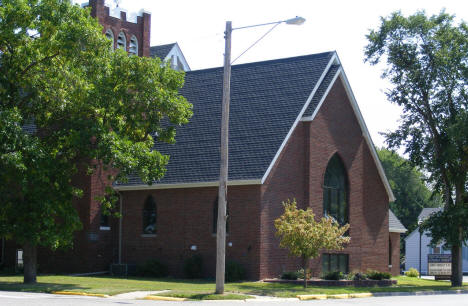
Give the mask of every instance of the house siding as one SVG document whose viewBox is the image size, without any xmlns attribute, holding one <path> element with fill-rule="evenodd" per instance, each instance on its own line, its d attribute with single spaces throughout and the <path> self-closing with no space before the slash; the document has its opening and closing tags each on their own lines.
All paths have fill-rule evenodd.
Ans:
<svg viewBox="0 0 468 306">
<path fill-rule="evenodd" d="M 430 245 L 431 239 L 428 235 L 428 232 L 424 232 L 421 237 L 421 270 L 419 267 L 419 251 L 420 235 L 418 229 L 415 229 L 405 240 L 405 271 L 409 270 L 410 268 L 414 268 L 421 271 L 423 275 L 427 275 L 427 269 L 428 265 L 427 262 L 428 254 L 432 254 Z M 468 247 L 464 246 L 462 250 L 462 265 L 463 273 L 468 273 Z M 441 249 L 442 254 L 451 254 L 450 250 L 445 250 Z"/>
</svg>

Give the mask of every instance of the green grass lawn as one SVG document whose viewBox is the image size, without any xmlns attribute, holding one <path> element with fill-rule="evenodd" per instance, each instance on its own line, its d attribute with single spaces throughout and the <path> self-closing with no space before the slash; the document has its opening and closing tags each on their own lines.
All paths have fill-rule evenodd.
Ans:
<svg viewBox="0 0 468 306">
<path fill-rule="evenodd" d="M 170 279 L 131 278 L 127 279 L 107 276 L 91 277 L 51 276 L 38 276 L 38 283 L 33 285 L 22 285 L 22 276 L 0 276 L 0 290 L 11 291 L 43 292 L 62 291 L 71 291 L 113 295 L 133 291 L 149 291 L 172 290 L 163 294 L 167 296 L 184 297 L 192 299 L 212 299 L 215 286 L 214 281 Z M 231 298 L 245 298 L 243 295 L 259 295 L 283 297 L 294 297 L 299 294 L 334 294 L 368 292 L 397 292 L 420 291 L 463 289 L 468 290 L 468 284 L 464 283 L 464 287 L 452 288 L 447 281 L 437 281 L 399 276 L 397 285 L 390 287 L 323 287 L 311 286 L 305 289 L 301 285 L 254 282 L 227 283 L 225 287 L 227 293 L 240 295 Z"/>
</svg>

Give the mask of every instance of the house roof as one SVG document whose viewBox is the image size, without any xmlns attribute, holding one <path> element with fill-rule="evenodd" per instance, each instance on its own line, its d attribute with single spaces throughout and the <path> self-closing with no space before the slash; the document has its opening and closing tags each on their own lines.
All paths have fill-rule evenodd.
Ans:
<svg viewBox="0 0 468 306">
<path fill-rule="evenodd" d="M 395 199 L 358 106 L 336 52 L 326 52 L 318 54 L 245 64 L 233 66 L 231 74 L 231 94 L 229 136 L 229 162 L 228 185 L 263 184 L 300 120 L 313 120 L 335 81 L 339 77 L 344 86 L 383 184 L 391 202 Z M 204 70 L 186 72 L 184 86 L 180 91 L 193 105 L 194 115 L 188 124 L 177 128 L 176 144 L 156 143 L 155 149 L 170 156 L 166 174 L 161 180 L 150 185 L 143 184 L 136 176 L 130 177 L 127 183 L 114 186 L 119 190 L 128 190 L 182 188 L 218 186 L 220 151 L 220 132 L 223 68 L 213 68 Z"/>
<path fill-rule="evenodd" d="M 161 59 L 162 60 L 164 60 L 168 54 L 176 44 L 177 43 L 173 43 L 169 44 L 155 46 L 151 46 L 150 49 L 150 56 L 153 57 L 157 57 Z"/>
<path fill-rule="evenodd" d="M 394 214 L 390 209 L 389 211 L 389 232 L 404 233 L 407 231 L 407 230 L 400 221 Z"/>
<path fill-rule="evenodd" d="M 418 217 L 418 220 L 422 220 L 423 221 L 429 217 L 432 214 L 441 210 L 443 209 L 440 207 L 436 207 L 438 208 L 423 208 Z"/>
<path fill-rule="evenodd" d="M 311 55 L 238 65 L 232 66 L 229 135 L 229 181 L 261 180 L 284 140 L 302 110 L 312 91 L 321 81 L 332 64 L 331 60 L 335 51 Z M 220 141 L 220 129 L 223 71 L 223 67 L 187 72 L 185 76 L 185 84 L 180 92 L 193 106 L 193 116 L 188 124 L 177 128 L 176 144 L 156 143 L 155 148 L 164 154 L 170 155 L 170 159 L 165 177 L 158 184 L 209 182 L 217 181 L 219 177 Z M 134 175 L 126 185 L 140 185 L 143 183 Z"/>
</svg>

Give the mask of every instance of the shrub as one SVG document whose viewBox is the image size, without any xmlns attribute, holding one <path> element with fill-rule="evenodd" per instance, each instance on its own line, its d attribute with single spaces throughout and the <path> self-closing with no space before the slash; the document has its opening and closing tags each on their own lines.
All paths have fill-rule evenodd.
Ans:
<svg viewBox="0 0 468 306">
<path fill-rule="evenodd" d="M 345 276 L 342 272 L 338 271 L 333 271 L 335 272 L 329 272 L 323 275 L 322 278 L 322 279 L 329 280 L 340 280 L 345 278 Z"/>
<path fill-rule="evenodd" d="M 366 280 L 367 278 L 366 274 L 359 272 L 351 272 L 353 273 L 349 273 L 346 277 L 347 280 L 359 281 Z"/>
<path fill-rule="evenodd" d="M 367 278 L 373 280 L 380 280 L 389 279 L 391 278 L 391 274 L 388 272 L 381 272 L 373 270 L 369 270 L 366 275 L 367 275 Z"/>
<path fill-rule="evenodd" d="M 359 272 L 358 272 L 354 274 L 352 280 L 357 281 L 365 280 L 367 279 L 367 275 L 363 273 Z"/>
<path fill-rule="evenodd" d="M 197 254 L 185 260 L 184 267 L 184 271 L 185 277 L 190 278 L 188 279 L 202 278 L 203 274 L 203 260 L 201 256 L 202 255 Z"/>
<path fill-rule="evenodd" d="M 281 276 L 281 279 L 288 280 L 297 280 L 299 277 L 299 272 L 297 271 L 289 271 L 287 272 L 283 272 Z"/>
<path fill-rule="evenodd" d="M 225 272 L 225 281 L 228 282 L 234 282 L 243 280 L 246 278 L 246 274 L 245 270 L 243 266 L 236 262 L 229 261 L 226 263 Z"/>
<path fill-rule="evenodd" d="M 159 261 L 156 259 L 153 259 L 149 260 L 144 264 L 137 267 L 137 274 L 141 276 L 150 277 L 164 277 L 168 276 L 168 270 L 167 266 L 163 264 Z"/>
<path fill-rule="evenodd" d="M 419 277 L 419 273 L 417 269 L 413 268 L 411 268 L 407 271 L 404 272 L 405 276 L 410 277 Z"/>
</svg>

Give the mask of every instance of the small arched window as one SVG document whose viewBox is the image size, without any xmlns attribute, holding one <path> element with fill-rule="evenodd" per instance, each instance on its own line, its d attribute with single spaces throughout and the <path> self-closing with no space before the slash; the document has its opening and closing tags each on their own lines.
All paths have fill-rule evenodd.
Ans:
<svg viewBox="0 0 468 306">
<path fill-rule="evenodd" d="M 125 34 L 122 32 L 120 32 L 118 36 L 117 43 L 117 48 L 120 48 L 126 51 L 126 45 L 127 43 Z"/>
<path fill-rule="evenodd" d="M 213 204 L 213 220 L 212 225 L 213 223 L 212 233 L 215 234 L 217 233 L 217 229 L 218 213 L 218 196 Z M 229 233 L 229 219 L 230 221 L 229 214 L 229 207 L 227 201 L 226 204 L 226 213 L 227 217 L 226 224 L 226 233 Z"/>
<path fill-rule="evenodd" d="M 327 166 L 324 178 L 323 191 L 323 203 L 324 215 L 333 217 L 341 225 L 348 223 L 348 207 L 347 203 L 348 199 L 348 186 L 345 168 L 341 160 L 336 153 L 330 160 Z"/>
<path fill-rule="evenodd" d="M 134 55 L 138 55 L 138 41 L 137 39 L 133 34 L 130 40 L 129 49 L 129 53 Z"/>
<path fill-rule="evenodd" d="M 157 218 L 157 209 L 156 204 L 153 197 L 152 196 L 148 196 L 144 204 L 143 213 L 143 234 L 156 234 Z"/>
<path fill-rule="evenodd" d="M 111 29 L 108 29 L 105 34 L 106 38 L 110 40 L 111 42 L 111 48 L 113 51 L 114 47 L 114 35 Z"/>
</svg>

